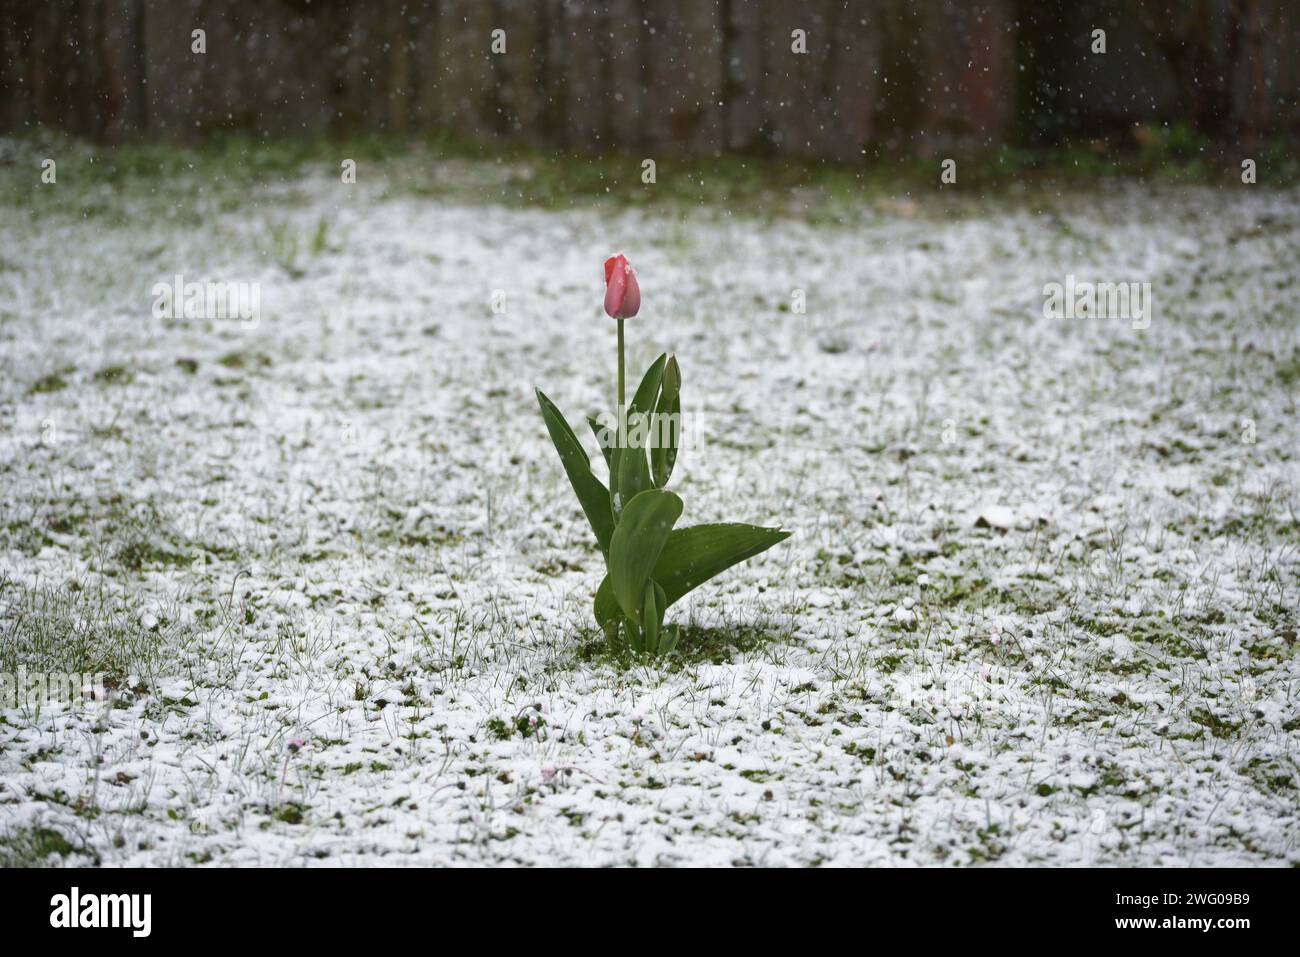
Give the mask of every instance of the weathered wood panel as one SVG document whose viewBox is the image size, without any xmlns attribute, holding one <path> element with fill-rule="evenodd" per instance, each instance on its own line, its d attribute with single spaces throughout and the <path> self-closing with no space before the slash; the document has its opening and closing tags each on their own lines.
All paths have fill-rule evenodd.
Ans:
<svg viewBox="0 0 1300 957">
<path fill-rule="evenodd" d="M 491 134 L 493 127 L 489 105 L 494 93 L 495 71 L 490 50 L 490 35 L 493 28 L 492 6 L 480 0 L 438 0 L 437 44 L 435 55 L 440 65 L 438 76 L 438 122 L 444 127 L 466 136 Z"/>
<path fill-rule="evenodd" d="M 608 12 L 599 5 L 573 0 L 567 0 L 560 7 L 559 34 L 553 47 L 562 58 L 557 62 L 573 66 L 565 71 L 566 79 L 564 86 L 565 143 L 572 148 L 590 152 L 600 152 L 609 148 L 609 132 L 611 121 L 610 105 L 614 102 L 607 78 L 610 53 Z"/>
<path fill-rule="evenodd" d="M 821 155 L 843 162 L 860 161 L 874 134 L 875 108 L 878 94 L 884 13 L 879 4 L 862 3 L 836 6 L 833 12 L 830 53 L 830 89 L 823 102 L 826 135 L 822 141 Z"/>
<path fill-rule="evenodd" d="M 533 145 L 540 145 L 546 141 L 542 124 L 546 94 L 544 82 L 544 4 L 539 0 L 499 0 L 493 29 L 499 27 L 506 31 L 506 52 L 496 59 L 499 119 L 494 125 L 498 132 Z"/>
<path fill-rule="evenodd" d="M 1002 141 L 1009 125 L 1014 97 L 1008 95 L 1014 39 L 1009 4 L 1006 0 L 928 0 L 922 8 L 926 86 L 923 153 L 929 154 L 959 145 L 993 146 Z"/>
<path fill-rule="evenodd" d="M 723 35 L 724 84 L 722 100 L 724 116 L 724 144 L 727 149 L 741 151 L 754 151 L 769 145 L 766 104 L 763 94 L 765 62 L 763 15 L 765 3 L 757 0 L 725 0 L 720 4 Z"/>
<path fill-rule="evenodd" d="M 192 31 L 202 27 L 206 19 L 227 11 L 223 6 L 203 16 L 201 0 L 144 0 L 144 40 L 146 52 L 146 70 L 144 81 L 146 128 L 149 132 L 166 136 L 191 138 L 201 131 L 205 117 L 202 105 L 203 88 L 212 70 L 214 53 L 198 54 L 192 52 Z"/>
<path fill-rule="evenodd" d="M 117 143 L 143 129 L 147 109 L 143 85 L 145 50 L 143 44 L 143 9 L 140 0 L 99 0 L 99 45 L 96 55 L 102 65 L 97 96 L 101 106 L 100 125 L 90 133 L 111 143 Z"/>
<path fill-rule="evenodd" d="M 766 21 L 763 28 L 764 54 L 764 96 L 773 144 L 776 150 L 787 155 L 802 156 L 815 155 L 822 141 L 820 99 L 824 95 L 831 43 L 828 15 L 830 3 L 826 0 L 767 0 Z"/>
<path fill-rule="evenodd" d="M 1043 110 L 1064 118 L 1056 129 L 1123 128 L 1137 107 L 1113 92 L 1124 77 L 1097 83 L 1092 63 L 1061 55 L 1093 7 L 1051 16 L 1025 0 L 370 0 L 0 0 L 0 129 L 58 127 L 115 142 L 134 135 L 191 138 L 230 128 L 270 135 L 316 135 L 324 131 L 449 132 L 468 137 L 508 137 L 536 145 L 599 152 L 620 149 L 645 156 L 706 155 L 723 150 L 762 151 L 851 162 L 893 153 L 994 146 L 1023 131 L 1043 129 Z M 1108 7 L 1124 49 L 1108 55 L 1107 74 L 1148 63 L 1178 88 L 1166 98 L 1203 133 L 1244 142 L 1283 131 L 1300 132 L 1300 68 L 1294 55 L 1300 23 L 1293 0 L 1194 0 L 1168 18 L 1133 0 Z M 1031 94 L 1016 95 L 1023 78 L 1069 94 L 1070 113 Z M 207 53 L 193 52 L 191 33 L 207 30 Z M 491 51 L 493 30 L 505 30 L 505 52 Z"/>
<path fill-rule="evenodd" d="M 627 151 L 644 150 L 654 141 L 644 121 L 647 103 L 654 95 L 647 90 L 645 61 L 649 48 L 642 13 L 642 0 L 611 0 L 608 6 L 601 42 L 605 49 L 607 88 L 605 107 L 609 115 L 609 134 L 612 145 Z"/>
<path fill-rule="evenodd" d="M 412 46 L 413 67 L 412 72 L 412 123 L 416 129 L 430 130 L 435 128 L 439 118 L 440 96 L 440 77 L 438 55 L 438 12 L 435 0 L 412 0 L 408 5 L 408 28 Z M 340 15 L 337 30 L 340 44 L 346 35 L 346 23 Z"/>
</svg>

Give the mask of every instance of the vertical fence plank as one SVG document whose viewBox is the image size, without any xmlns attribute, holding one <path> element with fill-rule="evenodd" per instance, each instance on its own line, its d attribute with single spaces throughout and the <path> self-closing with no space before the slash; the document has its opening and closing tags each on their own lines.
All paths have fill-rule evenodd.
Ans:
<svg viewBox="0 0 1300 957">
<path fill-rule="evenodd" d="M 141 19 L 143 15 L 141 0 L 105 0 L 101 7 L 101 34 L 100 53 L 104 66 L 102 74 L 104 105 L 103 126 L 98 135 L 110 143 L 120 142 L 129 136 L 141 133 L 146 109 L 142 65 L 145 52 L 142 46 Z"/>
<path fill-rule="evenodd" d="M 376 22 L 378 39 L 374 54 L 377 60 L 378 80 L 382 88 L 383 111 L 385 118 L 384 127 L 387 131 L 400 134 L 410 129 L 414 78 L 410 41 L 405 29 L 408 15 L 407 0 L 382 0 L 375 8 L 372 14 Z"/>
<path fill-rule="evenodd" d="M 1239 129 L 1244 145 L 1253 146 L 1258 143 L 1261 131 L 1268 127 L 1270 120 L 1270 104 L 1266 93 L 1273 52 L 1265 39 L 1267 31 L 1276 36 L 1278 24 L 1269 22 L 1273 11 L 1259 0 L 1243 0 L 1241 15 L 1241 39 L 1239 53 L 1242 60 L 1235 78 L 1241 90 Z"/>
<path fill-rule="evenodd" d="M 436 129 L 440 116 L 440 79 L 438 57 L 438 12 L 435 0 L 411 0 L 409 11 L 411 20 L 412 54 L 413 58 L 412 77 L 413 88 L 412 123 L 416 129 L 426 132 Z"/>
<path fill-rule="evenodd" d="M 273 58 L 259 65 L 263 70 L 277 71 L 279 82 L 272 87 L 277 98 L 272 107 L 278 130 L 286 134 L 319 135 L 328 129 L 331 121 L 334 78 L 333 69 L 336 41 L 327 11 L 311 7 L 282 6 L 279 12 L 280 21 L 277 27 L 282 33 L 282 53 L 275 54 L 275 58 L 284 57 L 280 64 Z M 257 29 L 255 20 L 248 25 L 252 31 Z M 260 102 L 254 93 L 249 96 Z"/>
<path fill-rule="evenodd" d="M 191 51 L 191 33 L 202 23 L 201 0 L 144 0 L 145 47 L 147 70 L 144 80 L 148 132 L 167 136 L 192 137 L 196 134 L 194 120 L 200 112 L 198 92 L 204 82 L 202 62 Z"/>
<path fill-rule="evenodd" d="M 825 149 L 829 132 L 824 121 L 824 100 L 827 95 L 831 53 L 830 0 L 770 0 L 770 14 L 765 33 L 765 95 L 773 143 L 779 152 L 795 156 L 819 156 Z M 794 35 L 795 30 L 802 31 L 801 37 Z"/>
<path fill-rule="evenodd" d="M 1270 40 L 1274 45 L 1277 79 L 1271 91 L 1274 114 L 1274 131 L 1280 128 L 1287 128 L 1294 132 L 1300 132 L 1300 57 L 1294 52 L 1300 49 L 1300 11 L 1279 1 L 1276 10 L 1276 29 L 1270 33 Z"/>
<path fill-rule="evenodd" d="M 256 50 L 248 50 L 247 28 L 244 13 L 232 0 L 217 0 L 207 4 L 197 25 L 206 31 L 208 53 L 198 60 L 203 79 L 196 96 L 195 119 L 206 130 L 224 130 L 234 128 L 261 128 L 267 117 L 259 112 L 256 101 L 263 93 L 265 64 L 254 58 Z"/>
<path fill-rule="evenodd" d="M 374 27 L 368 20 L 354 17 L 347 8 L 339 7 L 335 11 L 337 36 L 340 42 L 336 55 L 341 69 L 336 85 L 337 108 L 334 128 L 350 133 L 378 127 L 373 102 L 375 85 L 374 78 Z"/>
<path fill-rule="evenodd" d="M 565 0 L 542 0 L 542 19 L 544 34 L 539 44 L 542 61 L 541 91 L 544 99 L 540 120 L 546 141 L 554 146 L 568 146 L 568 130 L 566 121 L 568 69 L 564 29 L 564 10 Z"/>
<path fill-rule="evenodd" d="M 924 68 L 927 77 L 923 152 L 932 155 L 960 144 L 993 145 L 1005 133 L 1012 99 L 1007 90 L 1013 46 L 1009 5 L 1005 0 L 982 0 L 976 3 L 960 3 L 955 0 L 927 0 L 922 9 Z"/>
<path fill-rule="evenodd" d="M 94 21 L 97 15 L 96 0 L 72 0 L 68 6 L 68 16 L 60 41 L 67 59 L 64 84 L 65 104 L 65 118 L 63 122 L 80 135 L 91 135 L 98 126 L 98 106 L 95 95 L 98 62 L 95 56 Z"/>
<path fill-rule="evenodd" d="M 1009 0 L 985 0 L 964 8 L 966 30 L 961 34 L 967 41 L 965 51 L 968 67 L 962 82 L 962 109 L 968 119 L 970 130 L 982 146 L 991 147 L 1001 140 L 1010 122 L 1013 97 L 1007 94 L 1013 80 L 1014 31 Z"/>
<path fill-rule="evenodd" d="M 874 134 L 875 109 L 878 93 L 881 58 L 880 49 L 884 18 L 879 4 L 848 4 L 836 11 L 831 33 L 830 66 L 830 97 L 823 120 L 827 129 L 822 156 L 842 162 L 860 162 Z"/>
<path fill-rule="evenodd" d="M 62 11 L 59 3 L 49 3 L 35 7 L 33 14 L 26 51 L 27 59 L 24 79 L 28 87 L 33 120 L 38 124 L 58 125 L 61 119 L 59 99 L 59 84 L 57 78 L 59 58 L 57 39 Z"/>
<path fill-rule="evenodd" d="M 725 139 L 721 105 L 724 91 L 725 73 L 722 57 L 724 24 L 718 4 L 677 0 L 683 28 L 678 45 L 678 57 L 684 68 L 676 86 L 679 98 L 678 107 L 684 117 L 683 141 L 687 149 L 694 153 L 718 153 L 723 148 Z"/>
<path fill-rule="evenodd" d="M 483 135 L 490 129 L 488 104 L 494 72 L 490 57 L 491 7 L 480 0 L 439 0 L 437 49 L 440 123 L 459 134 L 466 136 Z"/>
<path fill-rule="evenodd" d="M 724 75 L 723 101 L 725 146 L 731 150 L 751 151 L 770 145 L 763 91 L 766 47 L 764 20 L 765 0 L 725 0 L 722 11 Z"/>
<path fill-rule="evenodd" d="M 585 152 L 600 152 L 608 146 L 607 132 L 610 119 L 608 105 L 611 99 L 603 81 L 608 45 L 602 39 L 607 32 L 605 11 L 597 6 L 577 0 L 567 0 L 561 7 L 562 23 L 560 29 L 566 79 L 564 86 L 567 141 L 572 148 Z"/>
<path fill-rule="evenodd" d="M 719 148 L 723 141 L 723 129 L 718 104 L 723 95 L 722 27 L 717 5 L 693 3 L 688 0 L 648 0 L 646 7 L 647 34 L 643 35 L 646 70 L 645 122 L 655 145 L 675 153 L 697 153 Z"/>
<path fill-rule="evenodd" d="M 543 5 L 536 0 L 498 0 L 492 27 L 506 31 L 506 52 L 496 58 L 499 92 L 500 117 L 496 124 L 499 131 L 535 146 L 544 140 L 541 125 L 544 96 L 542 85 L 545 54 L 544 48 Z"/>
<path fill-rule="evenodd" d="M 27 82 L 24 69 L 29 55 L 25 51 L 30 47 L 31 37 L 30 16 L 33 8 L 0 3 L 0 123 L 6 129 L 19 129 L 30 123 L 32 117 L 31 88 Z"/>
<path fill-rule="evenodd" d="M 643 59 L 643 33 L 641 0 L 610 0 L 603 36 L 597 39 L 603 48 L 608 86 L 609 134 L 611 146 L 626 151 L 643 150 L 650 143 L 643 119 L 643 113 L 647 95 Z"/>
<path fill-rule="evenodd" d="M 369 15 L 364 18 L 366 27 L 361 47 L 364 82 L 361 105 L 363 111 L 359 128 L 368 131 L 389 132 L 392 125 L 390 93 L 392 48 L 389 37 L 389 24 L 385 15 L 388 4 L 387 0 L 372 1 L 367 7 Z M 354 28 L 360 18 L 354 16 L 351 22 Z"/>
</svg>

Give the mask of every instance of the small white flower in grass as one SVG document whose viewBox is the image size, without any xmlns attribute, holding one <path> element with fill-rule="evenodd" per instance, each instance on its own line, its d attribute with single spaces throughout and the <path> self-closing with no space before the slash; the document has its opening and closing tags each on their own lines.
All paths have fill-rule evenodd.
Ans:
<svg viewBox="0 0 1300 957">
<path fill-rule="evenodd" d="M 916 584 L 921 588 L 927 587 L 931 581 L 929 575 L 924 573 L 917 577 Z"/>
<path fill-rule="evenodd" d="M 1002 639 L 1002 627 L 999 622 L 994 621 L 990 628 L 990 643 L 995 646 L 1000 646 Z"/>
<path fill-rule="evenodd" d="M 140 623 L 143 628 L 150 631 L 154 630 L 158 625 L 158 619 L 152 613 L 146 612 L 140 616 Z"/>
<path fill-rule="evenodd" d="M 550 784 L 555 778 L 558 770 L 552 766 L 544 766 L 540 771 L 543 784 Z"/>
</svg>

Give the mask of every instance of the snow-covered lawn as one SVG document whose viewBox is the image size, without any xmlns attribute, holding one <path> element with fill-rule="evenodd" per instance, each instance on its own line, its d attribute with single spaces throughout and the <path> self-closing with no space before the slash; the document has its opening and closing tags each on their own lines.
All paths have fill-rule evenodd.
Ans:
<svg viewBox="0 0 1300 957">
<path fill-rule="evenodd" d="M 6 196 L 0 209 L 0 488 L 0 670 L 107 670 L 108 707 L 0 711 L 0 860 L 119 864 L 1300 864 L 1300 673 L 1296 637 L 1300 573 L 1300 288 L 1300 193 L 1116 186 L 1071 195 L 952 203 L 952 195 L 866 201 L 839 221 L 701 210 L 531 209 L 417 195 L 367 172 L 345 187 L 326 163 L 301 182 L 238 195 L 197 177 L 184 209 L 137 188 L 88 190 L 76 209 Z M 607 652 L 589 609 L 603 566 L 546 436 L 531 390 L 539 384 L 573 420 L 612 405 L 613 323 L 601 314 L 602 258 L 620 248 L 636 263 L 645 304 L 628 328 L 633 369 L 669 349 L 682 361 L 685 410 L 703 414 L 703 433 L 674 476 L 690 522 L 784 523 L 792 539 L 702 588 L 669 615 L 690 628 L 667 666 L 628 665 Z M 1151 282 L 1156 312 L 1148 329 L 1123 320 L 1042 318 L 1043 285 L 1075 279 Z M 261 321 L 154 319 L 152 287 L 180 273 L 188 280 L 260 282 Z M 55 189 L 77 190 L 75 166 L 64 164 Z"/>
</svg>

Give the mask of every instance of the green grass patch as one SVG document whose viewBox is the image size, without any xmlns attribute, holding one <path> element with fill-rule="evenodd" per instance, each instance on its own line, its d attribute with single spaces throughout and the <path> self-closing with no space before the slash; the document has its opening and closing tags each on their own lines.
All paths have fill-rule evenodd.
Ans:
<svg viewBox="0 0 1300 957">
<path fill-rule="evenodd" d="M 21 161 L 0 168 L 0 204 L 25 208 L 35 217 L 69 216 L 120 229 L 149 209 L 201 225 L 207 217 L 259 204 L 261 190 L 308 189 L 312 178 L 339 179 L 342 158 L 357 162 L 358 188 L 378 182 L 387 195 L 409 195 L 472 202 L 565 209 L 580 205 L 725 209 L 730 215 L 796 215 L 815 221 L 840 222 L 857 207 L 888 199 L 894 213 L 948 216 L 965 208 L 975 212 L 1007 199 L 1033 203 L 1071 188 L 1100 190 L 1119 177 L 1175 184 L 1222 184 L 1240 181 L 1238 161 L 1209 147 L 1190 150 L 1178 130 L 1155 130 L 1140 149 L 1120 143 L 1099 154 L 1092 144 L 1051 149 L 997 148 L 963 156 L 959 184 L 940 190 L 937 159 L 880 152 L 849 163 L 748 154 L 657 159 L 654 183 L 644 183 L 641 154 L 579 154 L 441 134 L 262 139 L 237 134 L 212 136 L 200 145 L 138 143 L 108 148 L 49 132 L 17 142 L 37 158 L 57 149 L 60 158 L 58 187 L 40 184 Z M 284 224 L 272 224 L 264 238 L 267 253 L 291 275 L 301 275 L 300 255 L 318 255 L 332 244 L 327 223 L 300 234 Z M 1259 163 L 1271 173 L 1256 189 L 1293 182 L 1300 174 L 1300 163 L 1284 143 L 1262 152 Z"/>
<path fill-rule="evenodd" d="M 38 378 L 31 387 L 30 391 L 34 394 L 46 394 L 61 391 L 67 387 L 67 382 L 60 373 L 52 372 Z"/>
<path fill-rule="evenodd" d="M 23 868 L 56 866 L 62 863 L 62 859 L 73 853 L 76 849 L 60 832 L 47 828 L 20 828 L 0 834 L 0 868 Z"/>
<path fill-rule="evenodd" d="M 756 622 L 744 623 L 739 621 L 715 627 L 708 627 L 692 624 L 683 626 L 679 644 L 672 654 L 656 662 L 656 667 L 665 667 L 671 671 L 703 663 L 722 664 L 732 661 L 739 655 L 748 655 L 767 647 L 790 643 L 796 639 L 790 633 Z M 585 663 L 607 663 L 623 669 L 644 665 L 644 659 L 638 659 L 624 642 L 612 643 L 602 633 L 592 631 L 585 634 L 577 648 L 577 661 Z"/>
<path fill-rule="evenodd" d="M 91 674 L 104 674 L 106 683 L 121 683 L 129 675 L 151 675 L 160 663 L 166 641 L 171 635 L 171 625 L 164 620 L 147 629 L 141 620 L 141 610 L 131 601 L 110 595 L 105 589 L 86 589 L 73 579 L 61 585 L 28 588 L 11 582 L 0 582 L 0 671 L 15 673 L 21 665 L 29 672 Z"/>
</svg>

